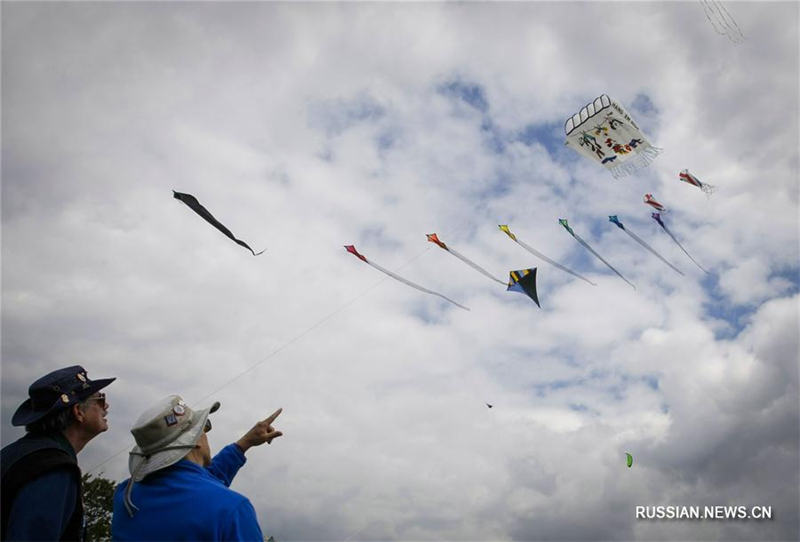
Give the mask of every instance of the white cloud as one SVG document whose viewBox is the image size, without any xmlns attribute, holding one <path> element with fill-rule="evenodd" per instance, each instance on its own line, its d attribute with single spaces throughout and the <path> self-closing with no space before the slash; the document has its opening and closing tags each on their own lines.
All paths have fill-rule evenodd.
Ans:
<svg viewBox="0 0 800 542">
<path fill-rule="evenodd" d="M 280 405 L 283 439 L 255 451 L 233 487 L 252 499 L 265 532 L 281 540 L 449 539 L 788 539 L 797 537 L 798 15 L 794 4 L 730 4 L 748 40 L 738 47 L 713 32 L 699 5 L 675 3 L 532 4 L 10 4 L 3 7 L 3 420 L 8 420 L 33 379 L 56 367 L 82 362 L 92 377 L 118 376 L 110 391 L 112 429 L 81 452 L 81 465 L 125 478 L 130 424 L 151 401 L 176 391 L 192 402 L 223 401 L 211 440 L 217 450 Z M 564 118 L 604 91 L 624 103 L 664 153 L 642 173 L 620 181 L 560 144 Z M 777 510 L 771 522 L 644 522 L 633 517 L 636 504 L 766 504 Z M 431 232 L 503 280 L 510 269 L 538 266 L 541 310 L 523 295 L 508 293 L 424 239 Z M 254 259 L 170 196 L 172 189 L 192 193 L 241 239 L 266 253 Z M 351 243 L 375 263 L 470 306 L 468 313 L 384 276 L 343 251 Z M 670 207 L 670 230 L 711 275 L 702 274 L 651 219 L 640 198 L 649 191 Z M 595 288 L 539 261 L 496 229 L 503 222 L 536 249 L 598 283 Z M 575 242 L 556 222 L 561 217 L 637 287 L 633 290 Z M 606 220 L 615 215 L 686 275 L 677 275 Z M 676 177 L 686 167 L 718 189 L 710 199 Z M 4 423 L 3 444 L 21 434 Z M 634 468 L 624 467 L 624 452 L 635 455 Z"/>
</svg>

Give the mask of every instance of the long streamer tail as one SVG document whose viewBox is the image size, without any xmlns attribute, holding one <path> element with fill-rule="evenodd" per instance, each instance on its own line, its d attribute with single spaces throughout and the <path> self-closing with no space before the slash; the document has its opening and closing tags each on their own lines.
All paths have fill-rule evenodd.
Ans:
<svg viewBox="0 0 800 542">
<path fill-rule="evenodd" d="M 675 271 L 681 275 L 685 275 L 682 272 L 664 258 L 659 254 L 651 247 L 644 241 L 635 234 L 627 229 L 623 229 L 626 233 L 641 245 L 648 250 Z"/>
<path fill-rule="evenodd" d="M 662 227 L 664 230 L 695 265 L 699 268 L 705 273 L 709 274 L 709 272 L 705 269 L 691 256 L 666 226 L 662 224 Z"/>
<path fill-rule="evenodd" d="M 574 238 L 583 246 L 588 250 L 600 260 L 613 271 L 623 280 L 636 290 L 635 285 L 629 281 L 619 272 L 612 266 L 590 246 L 581 238 L 576 234 L 574 234 Z"/>
<path fill-rule="evenodd" d="M 518 239 L 514 239 L 518 244 L 531 253 L 550 264 L 560 269 L 565 272 L 578 278 L 596 287 L 596 283 L 593 282 L 577 273 L 554 261 L 546 256 L 525 243 Z"/>
<path fill-rule="evenodd" d="M 457 258 L 485 276 L 498 283 L 502 285 L 507 285 L 504 281 L 498 279 L 493 276 L 486 270 L 476 264 L 456 251 L 450 247 L 448 247 L 447 251 Z"/>
<path fill-rule="evenodd" d="M 392 272 L 370 261 L 367 261 L 368 264 L 391 277 L 405 284 L 425 293 L 437 296 L 465 310 L 469 311 L 470 310 L 467 306 L 462 305 L 442 294 L 423 287 L 395 274 Z"/>
<path fill-rule="evenodd" d="M 717 188 L 713 185 L 708 183 L 703 182 L 699 188 L 700 188 L 707 197 L 709 197 L 713 194 L 716 189 Z"/>
</svg>

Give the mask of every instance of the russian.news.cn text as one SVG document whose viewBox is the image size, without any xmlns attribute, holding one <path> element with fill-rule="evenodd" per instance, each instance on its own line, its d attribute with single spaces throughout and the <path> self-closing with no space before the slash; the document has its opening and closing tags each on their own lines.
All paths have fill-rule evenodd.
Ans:
<svg viewBox="0 0 800 542">
<path fill-rule="evenodd" d="M 637 505 L 635 509 L 635 518 L 649 520 L 655 519 L 676 520 L 772 520 L 772 506 L 719 505 L 711 506 L 691 506 L 669 505 L 642 506 Z"/>
</svg>

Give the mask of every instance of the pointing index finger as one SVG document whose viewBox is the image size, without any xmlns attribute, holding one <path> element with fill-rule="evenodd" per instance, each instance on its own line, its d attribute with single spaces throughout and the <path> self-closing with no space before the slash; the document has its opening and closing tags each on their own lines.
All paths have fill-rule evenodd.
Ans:
<svg viewBox="0 0 800 542">
<path fill-rule="evenodd" d="M 270 425 L 280 414 L 282 412 L 282 408 L 280 408 L 263 421 Z"/>
</svg>

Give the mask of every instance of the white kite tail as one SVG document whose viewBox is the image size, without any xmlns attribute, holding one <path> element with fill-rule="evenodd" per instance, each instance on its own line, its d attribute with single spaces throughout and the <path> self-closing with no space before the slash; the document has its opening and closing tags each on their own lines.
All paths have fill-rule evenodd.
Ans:
<svg viewBox="0 0 800 542">
<path fill-rule="evenodd" d="M 710 273 L 700 265 L 686 250 L 671 232 L 664 224 L 662 227 L 665 231 L 694 264 L 704 272 L 708 274 Z"/>
<path fill-rule="evenodd" d="M 636 149 L 635 154 L 619 164 L 611 166 L 609 169 L 614 178 L 620 178 L 631 174 L 645 167 L 649 166 L 652 162 L 664 149 L 656 147 L 647 142 L 639 143 L 640 147 Z"/>
<path fill-rule="evenodd" d="M 710 197 L 716 189 L 717 188 L 713 185 L 703 182 L 701 183 L 700 189 L 705 193 L 707 197 Z"/>
<path fill-rule="evenodd" d="M 486 270 L 482 268 L 459 253 L 452 248 L 448 247 L 447 251 L 471 267 L 485 276 L 498 283 L 502 285 L 506 285 L 506 282 L 500 280 L 493 276 Z"/>
<path fill-rule="evenodd" d="M 518 239 L 514 239 L 518 244 L 531 253 L 545 261 L 550 264 L 560 269 L 565 272 L 574 276 L 596 287 L 596 284 L 584 277 L 547 257 L 525 243 Z"/>
<path fill-rule="evenodd" d="M 627 229 L 623 229 L 625 232 L 641 245 L 648 250 L 671 268 L 681 275 L 685 275 L 683 273 L 668 261 L 659 254 L 651 247 L 644 241 L 635 234 Z"/>
<path fill-rule="evenodd" d="M 609 263 L 581 238 L 576 234 L 572 234 L 577 241 L 594 255 L 613 271 L 623 280 L 627 283 L 633 288 L 636 289 L 635 285 L 629 281 Z"/>
<path fill-rule="evenodd" d="M 444 295 L 426 288 L 407 280 L 384 268 L 370 261 L 367 261 L 368 264 L 391 277 L 399 281 L 420 291 L 437 296 L 465 310 L 469 311 L 469 308 L 460 304 Z"/>
</svg>

